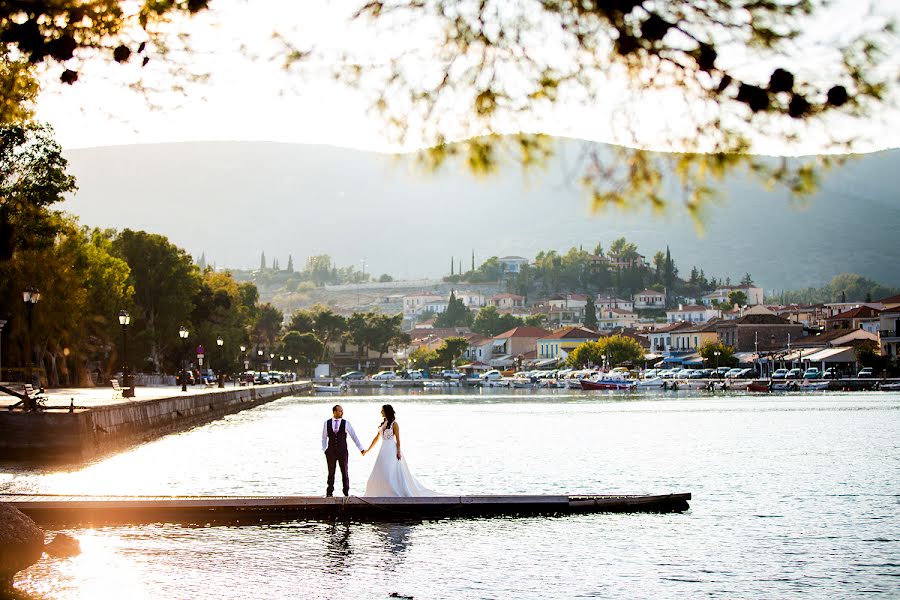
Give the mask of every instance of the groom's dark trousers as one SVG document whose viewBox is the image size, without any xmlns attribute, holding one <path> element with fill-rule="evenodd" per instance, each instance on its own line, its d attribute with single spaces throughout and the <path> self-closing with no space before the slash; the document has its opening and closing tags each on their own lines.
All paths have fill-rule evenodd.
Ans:
<svg viewBox="0 0 900 600">
<path fill-rule="evenodd" d="M 325 426 L 328 432 L 328 446 L 325 452 L 328 468 L 328 474 L 326 496 L 332 496 L 334 491 L 334 485 L 336 464 L 340 466 L 342 478 L 342 490 L 344 496 L 348 496 L 349 490 L 348 453 L 346 426 L 346 420 L 341 420 L 339 428 L 337 432 L 335 432 L 330 419 Z"/>
</svg>

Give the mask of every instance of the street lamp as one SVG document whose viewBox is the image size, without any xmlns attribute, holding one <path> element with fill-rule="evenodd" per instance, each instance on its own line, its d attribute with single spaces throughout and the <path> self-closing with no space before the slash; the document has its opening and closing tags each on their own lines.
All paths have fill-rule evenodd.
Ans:
<svg viewBox="0 0 900 600">
<path fill-rule="evenodd" d="M 263 359 L 263 350 L 259 349 L 257 351 L 257 356 L 258 366 L 257 370 L 261 372 L 262 371 Z"/>
<path fill-rule="evenodd" d="M 241 364 L 243 368 L 243 372 L 248 370 L 248 362 L 245 357 L 246 349 L 246 345 L 240 345 L 241 360 Z M 243 381 L 244 374 L 242 371 L 241 376 L 241 380 Z M 237 385 L 237 380 L 234 384 Z"/>
<path fill-rule="evenodd" d="M 269 361 L 267 370 L 270 371 L 272 370 L 272 367 L 274 363 L 274 359 L 275 355 L 274 353 L 270 353 L 269 356 L 270 361 Z"/>
<path fill-rule="evenodd" d="M 182 325 L 179 329 L 179 335 L 183 342 L 181 379 L 182 383 L 182 391 L 187 392 L 186 375 L 186 364 L 187 340 L 189 333 L 187 329 Z"/>
<path fill-rule="evenodd" d="M 3 381 L 2 374 L 2 330 L 5 325 L 7 321 L 3 319 L 0 319 L 0 381 Z"/>
<path fill-rule="evenodd" d="M 716 350 L 712 353 L 715 357 L 715 364 L 716 370 L 718 373 L 719 361 L 719 356 L 721 355 L 721 351 Z"/>
<path fill-rule="evenodd" d="M 218 354 L 220 361 L 220 369 L 218 375 L 218 388 L 224 388 L 224 379 L 222 363 L 224 362 L 222 353 L 224 341 L 221 337 L 217 337 L 216 343 L 219 349 Z"/>
<path fill-rule="evenodd" d="M 122 309 L 117 317 L 122 328 L 123 342 L 122 363 L 123 382 L 122 384 L 123 390 L 122 397 L 134 397 L 135 393 L 133 379 L 129 374 L 128 369 L 127 344 L 127 328 L 130 323 L 130 314 L 126 311 Z"/>
<path fill-rule="evenodd" d="M 32 313 L 34 305 L 39 301 L 41 295 L 38 289 L 32 286 L 30 286 L 23 291 L 23 300 L 26 306 L 27 318 L 27 332 L 28 330 L 26 352 L 28 358 L 27 367 L 27 382 L 33 385 L 32 326 Z"/>
</svg>

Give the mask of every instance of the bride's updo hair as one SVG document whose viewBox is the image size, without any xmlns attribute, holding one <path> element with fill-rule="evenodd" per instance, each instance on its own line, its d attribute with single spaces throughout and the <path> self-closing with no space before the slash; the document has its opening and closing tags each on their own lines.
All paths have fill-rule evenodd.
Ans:
<svg viewBox="0 0 900 600">
<path fill-rule="evenodd" d="M 383 430 L 387 430 L 391 427 L 395 420 L 395 412 L 392 406 L 388 404 L 382 405 L 382 410 L 384 413 L 385 418 L 382 422 L 382 426 Z"/>
</svg>

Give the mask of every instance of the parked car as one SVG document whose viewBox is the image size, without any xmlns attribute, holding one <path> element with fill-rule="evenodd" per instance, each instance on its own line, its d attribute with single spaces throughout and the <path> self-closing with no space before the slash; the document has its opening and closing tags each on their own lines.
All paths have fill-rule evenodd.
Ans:
<svg viewBox="0 0 900 600">
<path fill-rule="evenodd" d="M 391 380 L 397 377 L 395 373 L 391 371 L 387 370 L 388 371 L 381 371 L 371 377 L 372 380 Z"/>
<path fill-rule="evenodd" d="M 821 373 L 819 369 L 815 367 L 809 367 L 803 374 L 803 379 L 815 379 L 821 377 Z"/>
<path fill-rule="evenodd" d="M 822 379 L 839 379 L 840 375 L 837 369 L 833 368 L 827 368 L 822 374 Z"/>
<path fill-rule="evenodd" d="M 756 371 L 752 368 L 744 368 L 740 369 L 736 377 L 736 378 L 741 379 L 753 378 L 757 376 Z"/>
<path fill-rule="evenodd" d="M 725 378 L 726 374 L 732 369 L 729 367 L 719 367 L 713 371 L 712 377 L 717 378 Z"/>
<path fill-rule="evenodd" d="M 739 368 L 731 368 L 726 372 L 725 377 L 725 378 L 729 379 L 733 379 L 738 377 L 740 372 L 743 370 Z"/>
<path fill-rule="evenodd" d="M 480 379 L 488 381 L 494 381 L 502 379 L 502 375 L 500 371 L 493 369 L 495 370 L 490 370 L 481 375 Z"/>
<path fill-rule="evenodd" d="M 784 379 L 800 379 L 803 373 L 802 369 L 798 368 L 792 368 L 785 374 Z"/>
<path fill-rule="evenodd" d="M 714 369 L 696 369 L 690 378 L 699 379 L 707 379 L 713 377 Z"/>
<path fill-rule="evenodd" d="M 195 385 L 195 379 L 192 370 L 185 370 L 185 378 L 187 385 Z M 182 372 L 178 371 L 176 374 L 176 385 L 182 385 Z"/>
<path fill-rule="evenodd" d="M 643 378 L 647 379 L 651 379 L 657 377 L 657 375 L 660 370 L 656 369 L 649 369 L 643 372 Z"/>
<path fill-rule="evenodd" d="M 859 371 L 856 378 L 874 378 L 874 372 L 872 367 L 865 367 Z"/>
<path fill-rule="evenodd" d="M 441 379 L 450 379 L 455 380 L 462 379 L 465 375 L 459 371 L 455 369 L 445 369 L 441 371 Z"/>
<path fill-rule="evenodd" d="M 421 369 L 414 369 L 412 370 L 408 370 L 405 375 L 405 379 L 416 380 L 420 380 L 425 378 L 424 373 Z"/>
<path fill-rule="evenodd" d="M 256 374 L 254 381 L 255 384 L 269 384 L 271 381 L 268 373 L 264 372 L 260 372 Z"/>
<path fill-rule="evenodd" d="M 782 379 L 786 378 L 788 371 L 787 369 L 782 368 L 775 371 L 774 371 L 771 377 L 771 379 Z"/>
<path fill-rule="evenodd" d="M 365 379 L 365 374 L 361 371 L 349 371 L 340 376 L 341 381 L 360 380 Z"/>
</svg>

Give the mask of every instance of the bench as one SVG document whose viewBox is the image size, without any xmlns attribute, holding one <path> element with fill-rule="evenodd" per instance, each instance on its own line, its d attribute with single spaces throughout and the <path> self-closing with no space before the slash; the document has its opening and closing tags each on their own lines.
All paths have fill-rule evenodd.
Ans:
<svg viewBox="0 0 900 600">
<path fill-rule="evenodd" d="M 124 398 L 124 391 L 129 390 L 129 387 L 121 387 L 117 379 L 111 379 L 110 381 L 113 391 L 113 399 Z"/>
<path fill-rule="evenodd" d="M 21 400 L 7 408 L 11 411 L 21 406 L 24 411 L 40 410 L 45 407 L 46 397 L 42 388 L 36 391 L 32 384 L 24 384 L 22 393 L 18 393 L 8 388 L 3 388 L 4 392 L 19 398 Z"/>
</svg>

